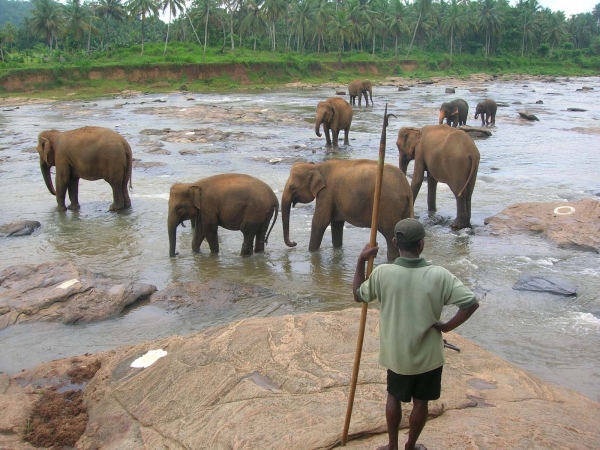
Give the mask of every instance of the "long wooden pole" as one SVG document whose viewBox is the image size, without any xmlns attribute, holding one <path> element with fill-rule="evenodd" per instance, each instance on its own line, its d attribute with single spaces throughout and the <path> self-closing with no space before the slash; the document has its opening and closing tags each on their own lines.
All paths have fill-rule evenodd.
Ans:
<svg viewBox="0 0 600 450">
<path fill-rule="evenodd" d="M 341 444 L 345 446 L 347 441 L 349 428 L 357 382 L 363 345 L 368 307 L 368 304 L 363 302 L 361 312 L 358 337 L 348 402 L 344 427 Z M 380 200 L 385 156 L 386 140 L 386 128 L 388 125 L 389 116 L 396 117 L 391 114 L 387 115 L 387 102 L 386 104 L 379 149 L 378 168 L 376 179 L 370 237 L 370 247 L 375 247 L 376 243 Z M 367 264 L 366 278 L 368 279 L 373 269 L 374 257 L 370 257 Z"/>
</svg>

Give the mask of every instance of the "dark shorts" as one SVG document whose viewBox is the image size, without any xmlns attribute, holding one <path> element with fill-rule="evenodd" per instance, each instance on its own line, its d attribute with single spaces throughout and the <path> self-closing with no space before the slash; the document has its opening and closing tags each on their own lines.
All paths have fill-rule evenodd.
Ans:
<svg viewBox="0 0 600 450">
<path fill-rule="evenodd" d="M 415 375 L 400 375 L 388 369 L 387 374 L 387 390 L 396 400 L 408 403 L 414 398 L 420 400 L 436 400 L 440 398 L 441 390 L 441 382 L 443 365 L 431 371 Z"/>
</svg>

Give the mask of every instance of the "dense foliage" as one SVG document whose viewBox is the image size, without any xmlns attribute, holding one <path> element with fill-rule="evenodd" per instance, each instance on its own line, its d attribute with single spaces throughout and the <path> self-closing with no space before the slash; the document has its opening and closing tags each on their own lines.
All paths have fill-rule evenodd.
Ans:
<svg viewBox="0 0 600 450">
<path fill-rule="evenodd" d="M 168 50 L 169 40 L 197 44 L 195 54 L 206 54 L 207 48 L 235 55 L 238 50 L 311 53 L 336 53 L 338 58 L 359 54 L 380 58 L 410 57 L 414 52 L 455 55 L 472 55 L 478 58 L 539 56 L 557 59 L 568 58 L 580 66 L 584 58 L 593 58 L 600 55 L 600 3 L 591 11 L 566 18 L 563 12 L 541 8 L 536 0 L 520 0 L 512 7 L 507 0 L 416 0 L 411 3 L 405 0 L 193 0 L 187 9 L 184 0 L 100 0 L 84 3 L 80 0 L 67 0 L 65 6 L 53 0 L 32 0 L 31 4 L 16 1 L 0 0 L 2 19 L 9 18 L 0 30 L 0 57 L 10 65 L 52 59 L 60 61 L 86 59 L 98 52 L 109 58 L 120 48 L 135 48 L 144 56 L 144 43 L 164 43 L 162 57 L 167 61 L 174 58 Z M 167 25 L 159 19 L 159 10 L 173 20 Z M 190 54 L 187 61 L 185 56 L 176 62 L 197 62 L 197 58 Z M 443 62 L 431 60 L 432 69 L 437 69 Z"/>
</svg>

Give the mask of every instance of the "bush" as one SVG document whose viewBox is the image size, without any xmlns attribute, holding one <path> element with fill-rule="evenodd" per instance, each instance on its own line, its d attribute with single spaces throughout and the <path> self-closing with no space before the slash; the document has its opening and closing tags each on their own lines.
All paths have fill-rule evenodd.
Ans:
<svg viewBox="0 0 600 450">
<path fill-rule="evenodd" d="M 550 50 L 550 45 L 546 43 L 544 43 L 540 45 L 538 49 L 538 54 L 543 57 L 545 57 L 549 54 Z"/>
</svg>

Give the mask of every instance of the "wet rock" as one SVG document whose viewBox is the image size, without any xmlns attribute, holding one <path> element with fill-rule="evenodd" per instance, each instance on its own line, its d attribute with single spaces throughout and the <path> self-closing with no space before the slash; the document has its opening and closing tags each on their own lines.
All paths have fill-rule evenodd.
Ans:
<svg viewBox="0 0 600 450">
<path fill-rule="evenodd" d="M 341 90 L 337 90 L 339 91 L 336 91 L 336 95 L 346 95 L 346 92 Z"/>
<path fill-rule="evenodd" d="M 9 112 L 19 109 L 19 107 L 17 106 L 15 107 L 2 109 L 3 112 Z"/>
<path fill-rule="evenodd" d="M 484 139 L 489 137 L 492 136 L 492 132 L 486 129 L 482 128 L 469 126 L 467 125 L 462 125 L 464 126 L 459 126 L 458 129 L 460 129 L 466 132 L 473 138 Z"/>
<path fill-rule="evenodd" d="M 186 97 L 186 101 L 195 101 L 195 98 L 193 97 Z"/>
<path fill-rule="evenodd" d="M 587 109 L 577 108 L 567 108 L 567 111 L 574 112 L 584 112 L 588 111 Z"/>
<path fill-rule="evenodd" d="M 525 111 L 518 111 L 520 117 L 526 119 L 530 121 L 539 121 L 539 119 L 533 114 L 529 113 Z"/>
<path fill-rule="evenodd" d="M 398 91 L 409 91 L 410 89 L 409 87 L 403 86 L 399 86 L 398 89 Z"/>
<path fill-rule="evenodd" d="M 5 224 L 0 226 L 0 237 L 11 237 L 26 236 L 31 234 L 41 226 L 40 222 L 36 221 L 23 220 Z"/>
<path fill-rule="evenodd" d="M 575 248 L 581 250 L 594 251 L 600 254 L 600 201 L 591 198 L 575 202 L 547 203 L 523 203 L 512 205 L 494 216 L 485 219 L 484 223 L 490 226 L 493 232 L 502 235 L 518 232 L 534 232 L 542 234 L 558 246 L 564 248 Z"/>
<path fill-rule="evenodd" d="M 450 94 L 454 94 L 455 92 L 455 88 L 445 88 L 445 93 Z"/>
<path fill-rule="evenodd" d="M 0 391 L 0 405 L 11 405 L 11 417 L 24 419 L 39 395 L 34 386 L 42 385 L 51 390 L 53 380 L 68 378 L 67 373 L 76 364 L 87 365 L 98 359 L 102 365 L 83 391 L 88 420 L 86 431 L 75 444 L 78 449 L 117 448 L 209 448 L 250 448 L 280 448 L 303 450 L 332 448 L 340 443 L 340 419 L 345 415 L 361 309 L 353 308 L 344 311 L 263 318 L 251 318 L 184 336 L 175 336 L 88 356 L 49 362 L 2 379 L 6 388 Z M 538 449 L 551 449 L 577 442 L 582 448 L 595 448 L 600 440 L 597 418 L 600 414 L 600 404 L 540 379 L 488 352 L 454 333 L 448 333 L 447 341 L 461 348 L 462 352 L 447 351 L 441 400 L 430 402 L 427 428 L 420 441 L 431 449 L 462 450 L 474 442 L 485 442 L 489 448 L 517 449 L 533 435 L 547 436 L 536 442 Z M 384 409 L 386 398 L 386 372 L 377 362 L 379 312 L 373 308 L 367 321 L 359 381 L 356 393 L 347 448 L 351 450 L 369 450 L 387 440 Z M 0 447 L 23 448 L 23 419 L 18 427 L 15 418 L 13 430 L 0 433 Z M 163 349 L 168 354 L 145 369 L 131 368 L 131 362 L 153 349 Z M 408 404 L 399 428 L 405 433 L 411 408 Z M 449 440 L 448 430 L 461 429 Z"/>
<path fill-rule="evenodd" d="M 169 150 L 165 149 L 161 146 L 157 145 L 147 149 L 145 153 L 160 155 L 170 155 L 171 153 Z"/>
<path fill-rule="evenodd" d="M 538 104 L 542 104 L 545 103 L 541 100 L 539 100 L 534 103 Z"/>
<path fill-rule="evenodd" d="M 511 106 L 509 104 L 505 102 L 501 102 L 497 101 L 496 104 L 499 107 L 507 107 Z M 514 102 L 519 104 L 521 103 L 519 102 Z"/>
<path fill-rule="evenodd" d="M 557 277 L 532 274 L 522 274 L 516 284 L 512 288 L 516 290 L 522 290 L 542 292 L 546 292 L 554 294 L 568 296 L 577 295 L 577 287 L 574 285 L 564 280 Z"/>
<path fill-rule="evenodd" d="M 165 167 L 167 164 L 163 162 L 154 162 L 150 161 L 148 162 L 142 161 L 136 158 L 133 158 L 133 168 L 144 169 L 154 168 L 159 167 Z"/>
<path fill-rule="evenodd" d="M 22 153 L 38 153 L 36 147 L 31 147 L 21 150 Z"/>
<path fill-rule="evenodd" d="M 478 93 L 487 92 L 488 90 L 487 88 L 483 88 L 475 87 L 476 88 L 471 88 L 468 90 L 472 93 Z"/>
<path fill-rule="evenodd" d="M 175 131 L 169 128 L 164 128 L 162 129 L 145 129 L 141 131 L 140 130 L 140 134 L 145 135 L 164 135 Z"/>
<path fill-rule="evenodd" d="M 429 80 L 425 80 L 417 82 L 417 84 L 422 85 L 431 85 L 437 83 L 437 81 Z"/>
<path fill-rule="evenodd" d="M 577 89 L 577 91 L 581 91 L 585 92 L 589 91 L 593 91 L 595 89 L 592 87 L 584 86 L 581 88 Z"/>
<path fill-rule="evenodd" d="M 183 149 L 178 152 L 180 155 L 185 156 L 193 155 L 197 155 L 201 152 L 199 152 L 195 150 L 187 149 Z"/>
<path fill-rule="evenodd" d="M 166 103 L 166 100 L 164 99 L 154 99 L 156 100 L 152 100 L 152 102 L 157 103 Z"/>
<path fill-rule="evenodd" d="M 0 272 L 0 287 L 4 288 L 0 294 L 0 329 L 17 323 L 42 321 L 70 323 L 95 321 L 117 316 L 125 307 L 147 297 L 157 289 L 154 285 L 127 281 L 122 282 L 101 277 L 86 270 L 79 269 L 71 262 L 52 262 L 38 265 L 23 265 L 10 267 Z"/>
<path fill-rule="evenodd" d="M 523 103 L 519 101 L 516 101 L 511 103 L 514 105 L 520 105 Z"/>
</svg>

